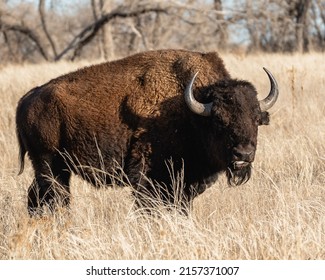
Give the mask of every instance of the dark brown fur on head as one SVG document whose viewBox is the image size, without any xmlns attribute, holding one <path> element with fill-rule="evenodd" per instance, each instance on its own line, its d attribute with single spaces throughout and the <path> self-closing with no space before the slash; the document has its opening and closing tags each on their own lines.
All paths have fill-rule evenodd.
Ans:
<svg viewBox="0 0 325 280">
<path fill-rule="evenodd" d="M 217 137 L 221 139 L 224 146 L 219 148 L 225 151 L 224 158 L 220 158 L 227 166 L 225 170 L 229 185 L 236 186 L 246 183 L 251 178 L 251 163 L 254 159 L 255 152 L 257 144 L 257 132 L 259 125 L 265 125 L 269 123 L 269 113 L 260 111 L 256 90 L 250 82 L 231 79 L 227 79 L 217 83 L 206 89 L 206 103 L 210 100 L 213 102 L 212 115 L 213 129 L 215 130 Z M 234 151 L 238 146 L 244 150 L 246 146 L 253 150 L 248 163 L 243 166 L 237 167 L 234 163 Z"/>
</svg>

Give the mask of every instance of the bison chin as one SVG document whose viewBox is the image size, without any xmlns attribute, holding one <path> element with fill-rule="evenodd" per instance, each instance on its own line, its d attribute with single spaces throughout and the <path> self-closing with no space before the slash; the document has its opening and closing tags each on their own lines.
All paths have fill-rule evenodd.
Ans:
<svg viewBox="0 0 325 280">
<path fill-rule="evenodd" d="M 240 168 L 228 167 L 226 171 L 227 181 L 228 179 L 228 184 L 231 186 L 238 186 L 245 183 L 250 179 L 251 175 L 251 164 L 249 164 Z"/>
</svg>

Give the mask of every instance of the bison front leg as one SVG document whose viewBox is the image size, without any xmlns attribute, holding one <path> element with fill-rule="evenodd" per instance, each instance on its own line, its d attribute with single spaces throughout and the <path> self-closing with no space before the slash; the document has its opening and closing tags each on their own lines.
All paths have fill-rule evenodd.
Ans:
<svg viewBox="0 0 325 280">
<path fill-rule="evenodd" d="M 164 209 L 170 211 L 175 210 L 181 214 L 188 216 L 192 203 L 192 197 L 186 192 L 184 190 L 185 185 L 179 171 L 180 168 L 176 168 L 175 171 L 168 168 L 162 159 L 158 164 L 152 163 L 149 166 L 143 158 L 137 161 L 134 157 L 129 166 L 130 167 L 127 173 L 129 180 L 133 187 L 133 191 L 132 193 L 135 200 L 135 208 L 143 210 L 147 213 L 155 212 Z"/>
<path fill-rule="evenodd" d="M 158 183 L 148 182 L 149 183 L 138 185 L 133 191 L 133 196 L 135 200 L 135 208 L 139 210 L 145 210 L 143 211 L 150 214 L 156 212 L 156 211 L 160 212 L 161 210 L 174 211 L 184 216 L 188 216 L 192 207 L 193 199 L 181 191 L 175 190 L 174 186 L 168 186 L 170 187 L 163 186 Z"/>
</svg>

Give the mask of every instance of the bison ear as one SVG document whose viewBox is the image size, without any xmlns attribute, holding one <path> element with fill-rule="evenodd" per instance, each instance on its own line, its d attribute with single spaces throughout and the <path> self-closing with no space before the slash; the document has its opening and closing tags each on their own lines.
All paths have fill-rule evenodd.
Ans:
<svg viewBox="0 0 325 280">
<path fill-rule="evenodd" d="M 269 115 L 269 113 L 267 112 L 261 112 L 259 121 L 259 125 L 268 125 L 270 120 Z"/>
</svg>

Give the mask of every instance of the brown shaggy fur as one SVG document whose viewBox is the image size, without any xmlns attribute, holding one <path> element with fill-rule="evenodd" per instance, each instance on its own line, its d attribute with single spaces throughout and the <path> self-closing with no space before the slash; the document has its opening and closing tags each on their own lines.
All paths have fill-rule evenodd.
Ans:
<svg viewBox="0 0 325 280">
<path fill-rule="evenodd" d="M 168 205 L 176 205 L 177 190 L 182 198 L 182 205 L 186 208 L 195 196 L 203 192 L 217 177 L 218 172 L 226 171 L 230 184 L 241 184 L 250 178 L 250 165 L 238 170 L 231 165 L 236 155 L 234 148 L 244 150 L 249 145 L 255 152 L 257 141 L 257 125 L 268 123 L 268 114 L 260 111 L 256 90 L 250 83 L 231 79 L 222 61 L 216 53 L 204 53 L 181 50 L 162 50 L 142 53 L 119 60 L 88 67 L 56 78 L 41 86 L 33 89 L 20 99 L 17 109 L 16 119 L 22 170 L 25 152 L 27 152 L 35 170 L 35 178 L 29 189 L 28 206 L 30 212 L 35 214 L 45 203 L 52 209 L 57 202 L 68 205 L 70 196 L 69 181 L 72 171 L 95 185 L 111 184 L 115 174 L 120 172 L 132 184 L 138 204 L 145 205 L 142 195 L 147 194 L 155 200 L 159 198 Z M 213 102 L 212 117 L 203 117 L 192 113 L 185 105 L 183 91 L 196 71 L 200 72 L 193 87 L 195 98 L 201 102 Z M 175 182 L 179 179 L 183 181 L 179 190 L 175 189 Z"/>
</svg>

